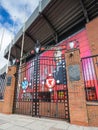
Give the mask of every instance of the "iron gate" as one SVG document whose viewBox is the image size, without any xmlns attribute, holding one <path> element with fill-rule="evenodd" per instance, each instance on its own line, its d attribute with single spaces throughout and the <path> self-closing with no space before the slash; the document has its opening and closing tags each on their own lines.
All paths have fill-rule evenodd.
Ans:
<svg viewBox="0 0 98 130">
<path fill-rule="evenodd" d="M 15 97 L 14 109 L 14 113 L 42 117 L 51 117 L 56 118 L 69 120 L 69 114 L 68 97 L 68 93 L 66 75 L 66 71 L 65 58 L 63 54 L 61 56 L 60 50 L 59 50 L 54 51 L 56 52 L 52 51 L 45 52 L 39 56 L 38 55 L 34 58 L 28 62 L 23 64 L 19 70 L 18 74 L 18 78 L 17 93 Z M 46 82 L 47 76 L 48 78 L 50 74 L 55 80 L 55 85 L 51 88 L 47 87 Z M 23 84 L 26 79 L 27 83 L 28 84 L 26 88 L 24 88 Z"/>
</svg>

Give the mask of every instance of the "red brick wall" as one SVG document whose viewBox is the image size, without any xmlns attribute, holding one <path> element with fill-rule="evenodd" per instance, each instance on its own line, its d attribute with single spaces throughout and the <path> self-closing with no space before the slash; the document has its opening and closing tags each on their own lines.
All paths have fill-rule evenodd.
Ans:
<svg viewBox="0 0 98 130">
<path fill-rule="evenodd" d="M 98 17 L 88 23 L 87 22 L 86 27 L 88 38 L 89 43 L 90 47 L 92 56 L 93 55 L 98 55 Z M 98 57 L 97 57 L 93 59 L 94 67 L 97 77 L 98 77 L 98 67 L 96 63 L 98 62 Z M 97 100 L 98 98 L 98 87 L 96 87 L 97 95 Z"/>
<path fill-rule="evenodd" d="M 89 126 L 98 126 L 98 103 L 87 103 L 87 107 L 88 115 L 88 120 Z"/>
<path fill-rule="evenodd" d="M 2 113 L 2 110 L 4 101 L 0 101 L 0 113 Z"/>
<path fill-rule="evenodd" d="M 11 114 L 12 113 L 13 105 L 14 92 L 15 82 L 15 78 L 16 77 L 12 76 L 12 82 L 11 86 L 6 86 L 4 97 L 4 101 L 3 108 L 2 112 L 7 114 Z"/>
<path fill-rule="evenodd" d="M 94 55 L 98 54 L 98 17 L 88 23 L 86 24 L 86 28 L 89 42 L 92 55 Z"/>
<path fill-rule="evenodd" d="M 10 67 L 9 67 L 7 76 L 11 76 L 12 77 L 11 86 L 6 86 L 4 96 L 4 100 L 2 101 L 0 101 L 0 113 L 11 114 L 12 113 L 13 105 L 14 94 L 15 82 L 15 78 L 14 74 L 16 73 L 16 67 L 14 66 Z"/>
</svg>

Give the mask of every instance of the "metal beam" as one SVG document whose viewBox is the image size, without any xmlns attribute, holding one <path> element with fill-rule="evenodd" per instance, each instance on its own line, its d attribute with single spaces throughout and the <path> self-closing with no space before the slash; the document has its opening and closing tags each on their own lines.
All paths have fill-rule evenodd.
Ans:
<svg viewBox="0 0 98 130">
<path fill-rule="evenodd" d="M 9 60 L 13 59 L 11 58 L 15 59 L 15 57 L 11 52 L 11 56 Z M 6 58 L 7 60 L 8 58 L 8 54 Z"/>
<path fill-rule="evenodd" d="M 16 57 L 12 54 L 11 53 L 11 58 L 9 59 L 14 58 L 15 60 Z"/>
<path fill-rule="evenodd" d="M 57 44 L 58 40 L 58 34 L 55 28 L 51 22 L 47 17 L 45 14 L 41 13 L 40 12 L 41 16 L 43 16 L 44 19 L 47 23 L 51 30 L 53 34 L 54 39 Z"/>
<path fill-rule="evenodd" d="M 83 2 L 83 0 L 79 0 L 82 8 L 83 13 L 87 23 L 89 22 L 89 19 L 87 11 Z"/>
<path fill-rule="evenodd" d="M 36 43 L 36 39 L 27 32 L 25 32 L 25 35 L 31 39 L 34 43 Z"/>
</svg>

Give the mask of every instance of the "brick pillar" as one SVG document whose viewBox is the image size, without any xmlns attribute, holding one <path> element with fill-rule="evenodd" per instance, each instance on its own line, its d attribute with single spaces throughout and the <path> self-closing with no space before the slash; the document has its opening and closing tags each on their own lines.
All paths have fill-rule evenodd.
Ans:
<svg viewBox="0 0 98 130">
<path fill-rule="evenodd" d="M 87 126 L 88 124 L 87 112 L 86 103 L 85 94 L 84 87 L 84 83 L 82 79 L 82 75 L 81 64 L 79 50 L 76 49 L 76 50 L 66 52 L 65 57 L 66 57 L 66 61 L 67 77 L 67 84 L 68 88 L 69 104 L 70 120 L 70 121 L 72 124 L 85 125 Z"/>
<path fill-rule="evenodd" d="M 2 112 L 6 114 L 11 114 L 13 109 L 13 104 L 14 96 L 15 82 L 15 78 L 14 74 L 16 73 L 16 66 L 12 66 L 8 68 L 8 72 L 7 76 L 6 85 L 4 96 L 4 99 L 3 108 Z"/>
<path fill-rule="evenodd" d="M 90 47 L 92 56 L 93 55 L 98 55 L 98 17 L 88 23 L 87 22 L 86 27 L 88 38 L 89 43 Z M 94 66 L 94 68 L 96 73 L 96 77 L 95 82 L 96 82 L 95 85 L 97 97 L 98 100 L 98 85 L 97 81 L 98 75 L 98 67 L 96 63 L 98 63 L 98 57 L 97 57 L 93 60 Z"/>
</svg>

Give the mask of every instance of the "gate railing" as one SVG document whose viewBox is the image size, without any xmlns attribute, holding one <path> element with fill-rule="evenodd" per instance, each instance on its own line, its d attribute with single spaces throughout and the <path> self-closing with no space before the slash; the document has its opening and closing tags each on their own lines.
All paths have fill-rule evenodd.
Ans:
<svg viewBox="0 0 98 130">
<path fill-rule="evenodd" d="M 98 101 L 98 55 L 96 55 L 87 57 L 81 59 L 82 65 L 82 69 L 84 81 L 86 96 L 86 100 L 89 101 Z"/>
<path fill-rule="evenodd" d="M 4 99 L 4 93 L 5 89 L 6 77 L 6 73 L 4 73 L 0 75 L 0 100 Z"/>
<path fill-rule="evenodd" d="M 39 56 L 38 59 L 34 58 L 27 62 L 23 64 L 17 74 L 17 78 L 19 78 L 19 83 L 17 87 L 17 89 L 15 93 L 14 108 L 13 108 L 14 113 L 21 114 L 25 114 L 33 116 L 41 116 L 55 118 L 64 119 L 69 120 L 69 112 L 68 99 L 68 95 L 66 73 L 66 67 L 65 58 L 63 54 L 60 56 L 59 56 L 55 54 L 55 58 L 54 55 L 54 51 L 50 51 L 50 53 L 44 53 L 44 55 Z M 46 80 L 49 75 L 53 75 L 52 76 L 55 80 L 55 85 L 50 91 L 50 87 L 49 89 L 46 84 Z M 24 79 L 25 77 L 28 82 L 28 86 L 25 90 L 24 87 Z"/>
</svg>

